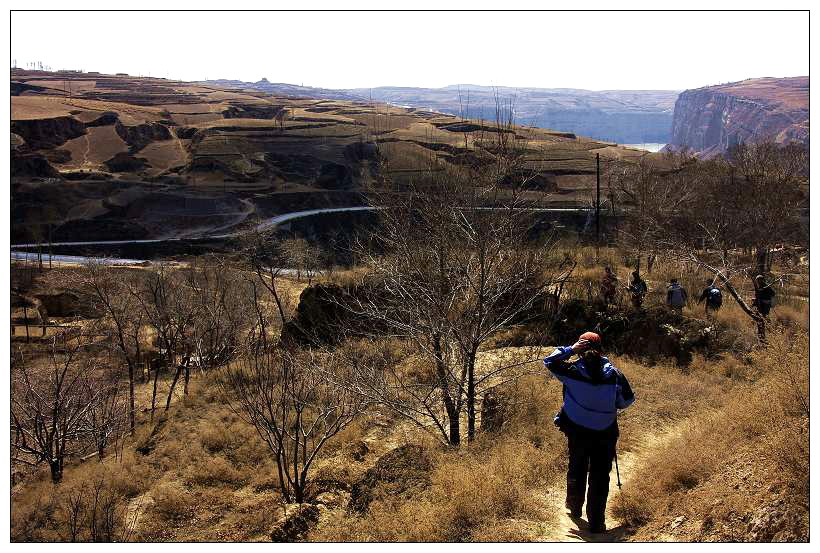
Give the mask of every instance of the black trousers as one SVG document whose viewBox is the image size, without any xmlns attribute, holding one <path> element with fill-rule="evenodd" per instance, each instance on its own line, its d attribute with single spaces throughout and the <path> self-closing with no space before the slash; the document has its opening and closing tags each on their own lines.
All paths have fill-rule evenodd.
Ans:
<svg viewBox="0 0 820 553">
<path fill-rule="evenodd" d="M 603 526 L 605 521 L 605 511 L 609 488 L 609 474 L 611 470 L 618 436 L 611 432 L 580 432 L 568 431 L 567 435 L 568 439 L 569 457 L 567 477 L 567 492 L 566 505 L 573 510 L 580 510 L 584 502 L 584 496 L 586 491 L 586 508 L 587 520 L 591 526 Z"/>
</svg>

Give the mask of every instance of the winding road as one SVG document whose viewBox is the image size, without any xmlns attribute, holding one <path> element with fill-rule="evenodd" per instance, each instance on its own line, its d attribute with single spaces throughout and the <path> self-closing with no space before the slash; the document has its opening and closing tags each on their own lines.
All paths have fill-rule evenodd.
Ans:
<svg viewBox="0 0 820 553">
<path fill-rule="evenodd" d="M 11 245 L 11 260 L 39 260 L 37 252 L 14 251 L 17 249 L 30 248 L 43 248 L 65 246 L 93 246 L 160 243 L 184 241 L 195 239 L 225 239 L 234 238 L 254 232 L 264 232 L 297 219 L 323 214 L 347 212 L 374 211 L 382 208 L 366 206 L 359 207 L 325 208 L 289 212 L 271 217 L 246 230 L 220 234 L 213 234 L 191 235 L 183 237 L 148 239 L 54 242 L 48 243 L 28 243 Z M 145 260 L 76 256 L 41 253 L 43 263 L 53 262 L 68 263 L 84 263 L 91 259 L 110 265 L 132 265 L 145 263 Z M 587 211 L 587 208 L 532 208 L 527 211 L 563 213 Z M 496 208 L 476 208 L 491 210 Z"/>
</svg>

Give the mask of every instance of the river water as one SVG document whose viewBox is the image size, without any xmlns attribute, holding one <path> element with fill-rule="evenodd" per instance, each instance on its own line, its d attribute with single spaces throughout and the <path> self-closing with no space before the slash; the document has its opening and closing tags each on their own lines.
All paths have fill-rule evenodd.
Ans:
<svg viewBox="0 0 820 553">
<path fill-rule="evenodd" d="M 667 144 L 657 143 L 642 143 L 638 144 L 622 144 L 622 146 L 638 149 L 644 150 L 650 152 L 657 152 L 661 150 Z"/>
</svg>

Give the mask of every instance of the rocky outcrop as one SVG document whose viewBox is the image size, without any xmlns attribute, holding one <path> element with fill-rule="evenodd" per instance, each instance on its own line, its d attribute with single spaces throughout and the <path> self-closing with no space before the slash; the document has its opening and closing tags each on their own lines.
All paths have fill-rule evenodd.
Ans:
<svg viewBox="0 0 820 553">
<path fill-rule="evenodd" d="M 176 129 L 177 137 L 181 139 L 193 139 L 199 130 L 198 128 L 194 127 L 180 127 Z"/>
<path fill-rule="evenodd" d="M 797 142 L 803 144 L 809 144 L 809 77 L 795 77 L 778 79 L 771 78 L 753 79 L 729 84 L 684 91 L 676 101 L 672 126 L 672 137 L 668 149 L 675 149 L 685 146 L 706 157 L 725 152 L 734 145 L 743 142 L 770 140 L 780 143 Z"/>
<path fill-rule="evenodd" d="M 113 172 L 137 172 L 142 170 L 149 166 L 145 158 L 137 157 L 125 152 L 119 152 L 112 158 L 104 162 L 104 163 L 109 170 Z"/>
<path fill-rule="evenodd" d="M 145 123 L 133 126 L 127 126 L 118 121 L 115 126 L 116 133 L 130 146 L 129 150 L 132 154 L 137 152 L 152 142 L 163 140 L 168 140 L 172 138 L 171 133 L 167 127 L 158 123 Z"/>
<path fill-rule="evenodd" d="M 115 124 L 119 121 L 119 117 L 117 113 L 108 111 L 110 112 L 104 112 L 96 119 L 90 122 L 86 123 L 86 127 L 91 127 L 106 126 Z"/>
<path fill-rule="evenodd" d="M 72 291 L 58 291 L 51 293 L 45 293 L 33 295 L 40 302 L 42 311 L 49 317 L 67 317 L 80 316 L 84 318 L 96 318 L 102 316 L 99 310 L 95 305 L 91 298 L 87 296 L 82 296 Z"/>
<path fill-rule="evenodd" d="M 686 317 L 663 306 L 656 306 L 640 310 L 629 310 L 603 309 L 601 305 L 580 300 L 571 300 L 562 305 L 560 316 L 553 324 L 550 333 L 553 343 L 572 344 L 582 332 L 593 329 L 601 333 L 606 351 L 620 355 L 630 355 L 653 363 L 665 358 L 674 358 L 679 365 L 688 365 L 694 352 L 716 352 L 730 349 L 719 340 L 730 340 L 730 336 L 715 337 L 715 327 L 708 321 Z"/>
<path fill-rule="evenodd" d="M 223 111 L 222 114 L 225 119 L 238 118 L 262 119 L 269 120 L 274 119 L 283 109 L 284 105 L 272 106 L 240 105 L 232 106 Z"/>
<path fill-rule="evenodd" d="M 86 126 L 81 122 L 69 116 L 62 116 L 52 118 L 15 120 L 11 121 L 11 132 L 22 137 L 32 150 L 55 148 L 74 138 L 81 136 L 86 133 Z"/>
<path fill-rule="evenodd" d="M 59 173 L 51 166 L 46 158 L 41 154 L 29 152 L 18 152 L 12 149 L 11 154 L 11 177 L 22 177 L 29 178 L 33 177 L 42 178 L 60 178 Z"/>
</svg>

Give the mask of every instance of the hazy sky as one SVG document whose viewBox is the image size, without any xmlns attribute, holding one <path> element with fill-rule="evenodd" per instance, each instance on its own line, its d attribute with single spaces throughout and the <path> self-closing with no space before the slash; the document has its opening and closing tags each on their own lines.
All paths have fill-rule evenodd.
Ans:
<svg viewBox="0 0 820 553">
<path fill-rule="evenodd" d="M 807 12 L 573 12 L 369 13 L 335 12 L 189 13 L 179 12 L 11 12 L 11 57 L 22 68 L 28 61 L 41 61 L 51 67 L 194 80 L 223 78 L 255 81 L 265 77 L 271 81 L 331 88 L 390 86 L 436 87 L 459 84 L 606 89 L 686 89 L 755 77 L 808 75 L 809 69 L 809 17 Z"/>
</svg>

